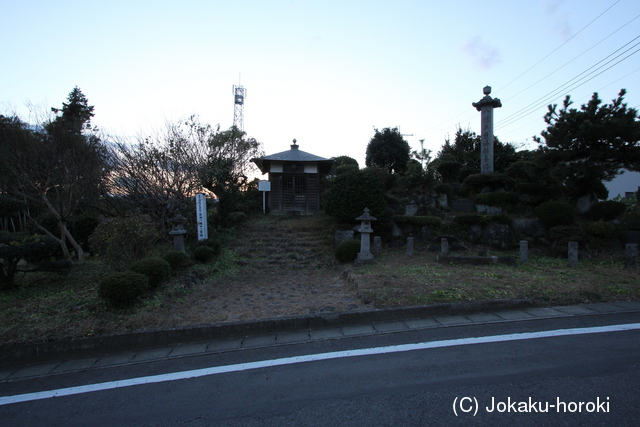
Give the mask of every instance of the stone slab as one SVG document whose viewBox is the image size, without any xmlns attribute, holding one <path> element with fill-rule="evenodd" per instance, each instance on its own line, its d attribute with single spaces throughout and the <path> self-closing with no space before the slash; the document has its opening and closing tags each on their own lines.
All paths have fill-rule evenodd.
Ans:
<svg viewBox="0 0 640 427">
<path fill-rule="evenodd" d="M 503 318 L 507 320 L 514 320 L 529 319 L 534 318 L 536 317 L 531 314 L 527 313 L 522 310 L 514 310 L 510 311 L 505 311 L 496 313 L 498 316 Z"/>
<path fill-rule="evenodd" d="M 279 344 L 291 343 L 308 341 L 310 338 L 308 331 L 294 331 L 288 332 L 279 333 L 276 338 L 276 342 Z"/>
<path fill-rule="evenodd" d="M 238 349 L 242 347 L 242 341 L 241 337 L 236 339 L 222 340 L 209 342 L 207 346 L 207 352 L 216 352 L 234 350 Z"/>
<path fill-rule="evenodd" d="M 565 306 L 563 307 L 556 307 L 555 309 L 570 315 L 586 315 L 598 313 L 595 311 L 587 308 L 583 306 Z"/>
<path fill-rule="evenodd" d="M 310 336 L 312 340 L 330 339 L 344 337 L 344 334 L 341 328 L 331 328 L 327 329 L 311 330 L 310 332 Z"/>
<path fill-rule="evenodd" d="M 170 357 L 179 356 L 189 355 L 194 354 L 200 354 L 206 352 L 207 348 L 207 343 L 196 343 L 192 344 L 182 345 L 174 347 L 170 354 Z"/>
<path fill-rule="evenodd" d="M 99 358 L 98 356 L 93 358 L 86 358 L 82 359 L 70 360 L 64 362 L 57 366 L 53 371 L 54 373 L 63 372 L 75 371 L 80 370 L 87 369 L 95 365 Z"/>
<path fill-rule="evenodd" d="M 640 301 L 622 301 L 618 302 L 614 302 L 613 304 L 626 310 L 640 310 Z"/>
<path fill-rule="evenodd" d="M 593 304 L 589 304 L 585 306 L 600 313 L 607 313 L 616 312 L 621 310 L 621 307 L 619 307 L 612 303 L 597 303 Z"/>
<path fill-rule="evenodd" d="M 354 325 L 352 326 L 348 326 L 342 327 L 343 334 L 346 336 L 363 335 L 375 334 L 377 332 L 372 325 Z"/>
<path fill-rule="evenodd" d="M 442 325 L 432 318 L 426 318 L 424 319 L 413 319 L 405 320 L 405 324 L 412 329 L 420 329 L 440 326 Z"/>
<path fill-rule="evenodd" d="M 109 355 L 101 357 L 95 364 L 96 367 L 100 367 L 116 365 L 125 364 L 131 362 L 134 357 L 138 354 L 134 352 L 127 352 L 124 353 Z"/>
<path fill-rule="evenodd" d="M 247 337 L 243 339 L 242 346 L 243 348 L 258 347 L 263 347 L 277 344 L 276 343 L 276 334 L 267 335 Z"/>
<path fill-rule="evenodd" d="M 373 324 L 374 329 L 379 332 L 393 332 L 405 330 L 408 330 L 409 328 L 404 322 L 400 321 L 391 321 L 389 322 L 377 323 Z"/>
<path fill-rule="evenodd" d="M 136 355 L 131 361 L 135 362 L 160 359 L 167 358 L 172 350 L 172 347 L 166 348 L 152 349 L 139 351 Z"/>
<path fill-rule="evenodd" d="M 531 314 L 537 317 L 548 317 L 567 316 L 567 314 L 553 308 L 531 308 L 523 310 L 527 313 Z"/>
<path fill-rule="evenodd" d="M 4 371 L 0 371 L 0 381 L 4 380 L 8 378 L 13 375 L 16 371 L 17 370 L 2 370 Z"/>
<path fill-rule="evenodd" d="M 481 313 L 479 314 L 472 314 L 465 316 L 468 318 L 472 321 L 481 323 L 484 322 L 490 322 L 503 321 L 504 319 L 492 313 Z"/>
<path fill-rule="evenodd" d="M 26 366 L 14 372 L 9 378 L 19 378 L 46 375 L 52 372 L 61 362 L 55 362 L 51 363 L 39 365 Z"/>
<path fill-rule="evenodd" d="M 438 316 L 434 318 L 437 321 L 441 324 L 444 325 L 455 325 L 472 323 L 472 321 L 468 318 L 464 316 Z"/>
</svg>

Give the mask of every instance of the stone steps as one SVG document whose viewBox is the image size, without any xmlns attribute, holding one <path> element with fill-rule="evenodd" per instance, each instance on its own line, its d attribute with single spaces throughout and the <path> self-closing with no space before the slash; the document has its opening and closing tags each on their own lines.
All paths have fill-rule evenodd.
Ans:
<svg viewBox="0 0 640 427">
<path fill-rule="evenodd" d="M 314 224 L 306 225 L 294 219 L 289 221 L 283 220 L 266 223 L 250 223 L 245 226 L 237 239 L 235 251 L 241 258 L 240 263 L 256 269 L 266 269 L 270 270 L 279 269 L 318 269 L 333 264 L 332 243 L 325 229 Z"/>
</svg>

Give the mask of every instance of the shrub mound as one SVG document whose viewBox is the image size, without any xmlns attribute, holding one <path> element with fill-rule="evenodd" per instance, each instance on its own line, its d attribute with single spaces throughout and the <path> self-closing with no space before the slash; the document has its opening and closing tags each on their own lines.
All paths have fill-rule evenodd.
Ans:
<svg viewBox="0 0 640 427">
<path fill-rule="evenodd" d="M 189 258 L 187 254 L 181 251 L 172 250 L 174 251 L 170 251 L 163 256 L 163 259 L 168 262 L 172 270 L 178 269 L 185 266 L 189 264 Z"/>
<path fill-rule="evenodd" d="M 214 256 L 216 256 L 220 254 L 221 250 L 221 244 L 219 240 L 211 237 L 206 239 L 200 240 L 196 243 L 196 247 L 201 247 L 205 246 L 210 248 L 214 250 Z"/>
<path fill-rule="evenodd" d="M 129 216 L 109 218 L 101 222 L 96 228 L 89 238 L 89 243 L 91 250 L 104 258 L 107 263 L 116 268 L 123 269 L 131 262 L 143 258 L 151 247 L 157 240 L 159 236 L 155 223 L 149 215 L 133 215 Z"/>
<path fill-rule="evenodd" d="M 211 261 L 216 255 L 216 251 L 212 247 L 208 246 L 197 246 L 193 252 L 193 258 L 197 261 L 201 263 L 207 263 Z"/>
<path fill-rule="evenodd" d="M 621 216 L 625 212 L 626 208 L 625 203 L 618 201 L 610 200 L 608 201 L 603 201 L 595 203 L 589 210 L 589 217 L 597 221 L 609 221 L 617 218 Z"/>
<path fill-rule="evenodd" d="M 350 239 L 343 242 L 336 248 L 335 252 L 335 256 L 338 261 L 343 263 L 352 262 L 356 259 L 357 255 L 360 250 L 360 240 L 354 239 Z"/>
<path fill-rule="evenodd" d="M 130 266 L 129 270 L 137 273 L 142 274 L 148 278 L 149 286 L 153 288 L 157 287 L 165 280 L 171 276 L 171 267 L 169 263 L 163 259 L 158 257 L 148 257 L 135 262 Z"/>
<path fill-rule="evenodd" d="M 433 228 L 439 228 L 442 222 L 440 218 L 435 216 L 416 216 L 394 215 L 393 220 L 398 224 L 406 225 L 425 226 Z"/>
<path fill-rule="evenodd" d="M 103 279 L 99 285 L 98 294 L 101 298 L 105 299 L 114 306 L 125 306 L 131 304 L 148 289 L 149 279 L 145 275 L 131 271 L 125 271 L 112 274 Z"/>
<path fill-rule="evenodd" d="M 548 229 L 558 226 L 570 226 L 574 224 L 576 219 L 576 213 L 574 207 L 566 202 L 554 201 L 549 201 L 543 203 L 537 207 L 535 211 L 537 216 Z"/>
<path fill-rule="evenodd" d="M 475 200 L 477 204 L 503 208 L 506 209 L 511 209 L 518 201 L 518 194 L 511 192 L 490 192 L 488 193 L 483 193 L 475 195 Z"/>
</svg>

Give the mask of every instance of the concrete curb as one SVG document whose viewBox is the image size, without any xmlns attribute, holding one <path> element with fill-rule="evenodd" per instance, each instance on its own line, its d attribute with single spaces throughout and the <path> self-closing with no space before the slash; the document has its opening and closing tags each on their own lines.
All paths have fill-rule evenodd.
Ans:
<svg viewBox="0 0 640 427">
<path fill-rule="evenodd" d="M 475 301 L 451 303 L 443 303 L 421 306 L 351 312 L 330 313 L 307 316 L 296 316 L 250 321 L 148 331 L 108 336 L 73 339 L 29 344 L 6 347 L 0 347 L 0 369 L 29 364 L 56 361 L 72 358 L 81 358 L 118 352 L 139 350 L 184 344 L 282 332 L 327 328 L 404 319 L 448 315 L 457 315 L 478 313 L 491 311 L 510 310 L 534 307 L 532 299 L 503 299 L 501 300 Z"/>
</svg>

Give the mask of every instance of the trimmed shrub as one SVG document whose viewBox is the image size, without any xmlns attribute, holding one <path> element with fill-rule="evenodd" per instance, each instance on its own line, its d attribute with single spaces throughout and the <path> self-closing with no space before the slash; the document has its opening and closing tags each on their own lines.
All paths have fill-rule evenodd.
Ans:
<svg viewBox="0 0 640 427">
<path fill-rule="evenodd" d="M 535 211 L 537 216 L 548 229 L 558 226 L 569 226 L 574 224 L 576 219 L 576 213 L 574 207 L 568 203 L 557 201 L 548 201 L 538 206 Z"/>
<path fill-rule="evenodd" d="M 608 200 L 610 201 L 604 201 L 598 202 L 592 205 L 588 213 L 589 217 L 596 221 L 609 221 L 617 218 L 623 215 L 626 209 L 625 203 L 618 201 Z"/>
<path fill-rule="evenodd" d="M 128 270 L 145 275 L 149 281 L 149 286 L 153 288 L 157 287 L 165 280 L 171 276 L 171 267 L 169 263 L 163 259 L 158 257 L 149 257 L 137 261 L 132 264 Z"/>
<path fill-rule="evenodd" d="M 616 233 L 616 229 L 615 225 L 609 222 L 598 221 L 596 222 L 592 222 L 587 224 L 587 230 L 590 235 L 596 238 L 606 240 L 615 238 Z"/>
<path fill-rule="evenodd" d="M 497 214 L 493 215 L 489 215 L 485 217 L 488 223 L 494 222 L 499 224 L 506 225 L 511 225 L 512 221 L 512 220 L 508 215 L 502 214 Z"/>
<path fill-rule="evenodd" d="M 513 207 L 518 201 L 518 195 L 514 193 L 510 192 L 493 192 L 489 193 L 485 193 L 477 194 L 475 197 L 476 204 L 498 207 L 509 209 Z"/>
<path fill-rule="evenodd" d="M 443 183 L 457 183 L 458 181 L 459 173 L 462 167 L 462 164 L 456 161 L 444 161 L 437 167 L 437 171 L 440 175 Z"/>
<path fill-rule="evenodd" d="M 100 281 L 98 292 L 99 296 L 115 306 L 123 306 L 130 305 L 148 289 L 149 279 L 145 275 L 131 271 L 125 271 L 112 274 Z"/>
<path fill-rule="evenodd" d="M 338 261 L 343 263 L 352 262 L 356 259 L 358 252 L 359 254 L 361 244 L 360 240 L 356 239 L 350 239 L 343 242 L 336 248 L 335 252 L 335 256 Z"/>
<path fill-rule="evenodd" d="M 209 238 L 200 240 L 196 243 L 196 247 L 199 247 L 204 246 L 212 248 L 214 251 L 214 256 L 216 256 L 220 254 L 221 250 L 221 244 L 219 240 L 215 238 Z"/>
<path fill-rule="evenodd" d="M 172 270 L 178 269 L 185 266 L 189 264 L 189 258 L 187 254 L 181 251 L 175 251 L 170 251 L 162 257 L 163 259 L 168 262 Z"/>
<path fill-rule="evenodd" d="M 434 190 L 439 194 L 441 195 L 444 194 L 451 194 L 452 188 L 450 184 L 443 183 L 435 186 Z"/>
<path fill-rule="evenodd" d="M 505 174 L 493 172 L 495 173 L 475 174 L 469 175 L 464 181 L 465 185 L 470 188 L 476 193 L 481 192 L 484 188 L 488 188 L 494 191 L 503 188 L 508 188 L 513 184 L 513 180 Z"/>
<path fill-rule="evenodd" d="M 398 224 L 406 225 L 425 226 L 433 228 L 439 228 L 442 222 L 440 218 L 435 216 L 411 216 L 397 215 L 392 217 L 394 221 Z"/>
<path fill-rule="evenodd" d="M 124 269 L 127 265 L 144 257 L 148 251 L 157 240 L 159 236 L 155 223 L 149 215 L 130 215 L 132 216 L 108 218 L 99 224 L 89 238 L 89 243 L 92 251 L 103 257 L 106 262 L 117 269 Z"/>
<path fill-rule="evenodd" d="M 557 256 L 567 257 L 568 247 L 568 242 L 577 242 L 580 248 L 584 250 L 587 239 L 585 230 L 578 226 L 566 226 L 562 225 L 551 228 L 548 234 L 552 244 L 552 253 Z"/>
<path fill-rule="evenodd" d="M 211 261 L 216 255 L 215 251 L 212 247 L 208 246 L 197 246 L 193 252 L 193 258 L 197 261 L 201 263 L 207 263 Z"/>
<path fill-rule="evenodd" d="M 483 216 L 476 214 L 461 214 L 454 217 L 453 222 L 458 225 L 462 226 L 466 226 L 483 225 Z"/>
<path fill-rule="evenodd" d="M 30 235 L 26 233 L 12 233 L 4 231 L 0 231 L 0 289 L 5 288 L 10 288 L 14 286 L 14 277 L 17 270 L 18 263 L 22 260 L 32 263 L 58 259 L 62 256 L 62 251 L 58 242 L 48 236 L 38 235 Z"/>
<path fill-rule="evenodd" d="M 247 214 L 241 211 L 236 211 L 228 214 L 225 220 L 225 224 L 229 226 L 232 226 L 243 223 L 247 220 Z"/>
</svg>

